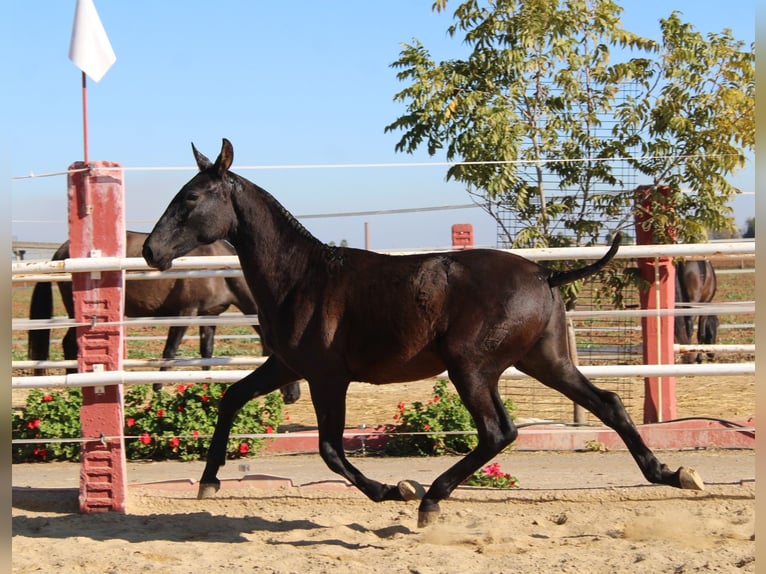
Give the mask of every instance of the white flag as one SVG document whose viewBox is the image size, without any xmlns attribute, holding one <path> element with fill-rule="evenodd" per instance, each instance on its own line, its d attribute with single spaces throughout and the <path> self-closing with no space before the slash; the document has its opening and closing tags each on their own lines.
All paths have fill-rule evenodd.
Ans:
<svg viewBox="0 0 766 574">
<path fill-rule="evenodd" d="M 115 55 L 92 0 L 77 0 L 69 52 L 69 59 L 92 79 L 96 82 L 100 80 L 117 59 Z"/>
</svg>

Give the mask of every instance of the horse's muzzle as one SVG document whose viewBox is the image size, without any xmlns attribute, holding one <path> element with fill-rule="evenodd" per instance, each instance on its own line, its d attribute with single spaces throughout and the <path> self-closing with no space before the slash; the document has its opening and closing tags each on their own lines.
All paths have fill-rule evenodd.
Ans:
<svg viewBox="0 0 766 574">
<path fill-rule="evenodd" d="M 170 260 L 166 261 L 159 261 L 157 260 L 153 251 L 149 245 L 148 246 L 148 241 L 144 243 L 142 250 L 142 254 L 145 260 L 149 266 L 156 268 L 162 271 L 168 269 L 170 266 Z"/>
</svg>

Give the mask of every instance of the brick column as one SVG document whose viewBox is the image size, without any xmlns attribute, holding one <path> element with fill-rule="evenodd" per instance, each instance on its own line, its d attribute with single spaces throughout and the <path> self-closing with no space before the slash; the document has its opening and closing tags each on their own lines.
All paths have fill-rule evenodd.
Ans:
<svg viewBox="0 0 766 574">
<path fill-rule="evenodd" d="M 116 511 L 125 513 L 127 486 L 124 442 L 123 435 L 123 385 L 106 385 L 83 388 L 83 403 L 81 411 L 82 436 L 86 439 L 106 437 L 98 442 L 87 441 L 83 445 L 81 459 L 80 512 Z M 73 258 L 109 256 L 125 257 L 125 232 L 123 173 L 121 169 L 119 164 L 102 161 L 89 163 L 75 162 L 69 169 L 74 170 L 90 167 L 88 171 L 69 174 L 68 182 L 68 199 L 70 254 Z M 124 311 L 124 271 L 73 273 L 73 294 L 76 320 L 91 325 L 77 328 L 78 372 L 122 371 L 124 354 L 124 328 L 119 325 L 107 325 L 103 323 L 122 321 Z"/>
<path fill-rule="evenodd" d="M 672 257 L 659 257 L 657 258 L 639 258 L 637 262 L 641 276 L 648 284 L 646 288 L 640 290 L 640 303 L 642 309 L 675 309 L 675 269 Z M 644 364 L 674 364 L 674 317 L 670 315 L 642 317 L 642 331 Z M 645 377 L 644 416 L 644 424 L 675 419 L 676 413 L 675 376 Z M 655 244 L 653 228 L 644 229 L 643 225 L 656 209 L 669 209 L 669 190 L 666 186 L 657 188 L 654 199 L 656 201 L 658 197 L 666 199 L 661 206 L 652 205 L 652 186 L 640 186 L 636 191 L 636 201 L 638 205 L 635 228 L 638 244 L 644 245 Z M 670 232 L 671 238 L 676 235 Z"/>
</svg>

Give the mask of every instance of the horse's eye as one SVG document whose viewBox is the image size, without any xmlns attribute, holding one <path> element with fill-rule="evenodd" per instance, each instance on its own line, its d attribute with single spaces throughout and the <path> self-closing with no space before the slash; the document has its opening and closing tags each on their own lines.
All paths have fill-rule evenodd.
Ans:
<svg viewBox="0 0 766 574">
<path fill-rule="evenodd" d="M 199 199 L 199 194 L 195 193 L 191 193 L 187 195 L 186 200 L 188 202 L 197 202 Z"/>
</svg>

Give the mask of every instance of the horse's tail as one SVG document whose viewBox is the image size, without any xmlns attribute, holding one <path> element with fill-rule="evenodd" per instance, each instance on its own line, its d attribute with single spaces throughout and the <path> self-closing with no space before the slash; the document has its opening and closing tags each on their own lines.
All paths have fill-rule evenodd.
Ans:
<svg viewBox="0 0 766 574">
<path fill-rule="evenodd" d="M 547 282 L 553 287 L 576 281 L 582 279 L 598 272 L 608 264 L 617 252 L 622 238 L 621 232 L 616 232 L 610 248 L 606 254 L 599 260 L 589 265 L 576 269 L 564 271 L 550 270 L 550 275 Z"/>
<path fill-rule="evenodd" d="M 53 313 L 52 286 L 50 282 L 40 282 L 35 285 L 31 299 L 29 317 L 31 319 L 52 319 Z M 47 360 L 49 357 L 50 333 L 50 329 L 33 329 L 28 332 L 28 358 L 31 360 Z"/>
</svg>

